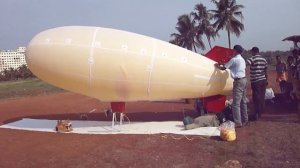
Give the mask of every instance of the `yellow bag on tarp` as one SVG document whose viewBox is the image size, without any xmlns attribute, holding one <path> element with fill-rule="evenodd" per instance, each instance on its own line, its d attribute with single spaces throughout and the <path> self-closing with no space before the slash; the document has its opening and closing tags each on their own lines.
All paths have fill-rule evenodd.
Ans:
<svg viewBox="0 0 300 168">
<path fill-rule="evenodd" d="M 225 121 L 227 122 L 222 123 L 219 128 L 220 130 L 220 136 L 222 140 L 227 141 L 232 141 L 236 140 L 236 134 L 235 127 L 235 123 L 231 121 Z"/>
</svg>

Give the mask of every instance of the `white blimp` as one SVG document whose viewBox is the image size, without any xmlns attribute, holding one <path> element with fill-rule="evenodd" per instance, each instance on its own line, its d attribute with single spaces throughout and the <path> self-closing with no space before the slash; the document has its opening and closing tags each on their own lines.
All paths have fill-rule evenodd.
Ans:
<svg viewBox="0 0 300 168">
<path fill-rule="evenodd" d="M 206 57 L 188 50 L 166 42 L 139 34 L 107 28 L 75 26 L 70 26 L 66 27 L 60 27 L 44 31 L 36 35 L 30 42 L 26 50 L 26 61 L 29 68 L 37 77 L 51 84 L 67 90 L 95 98 L 105 102 L 123 102 L 149 100 L 172 100 L 186 98 L 191 98 L 206 97 L 216 95 L 225 95 L 231 92 L 233 81 L 229 74 L 229 71 L 222 71 L 213 66 L 216 62 Z"/>
</svg>

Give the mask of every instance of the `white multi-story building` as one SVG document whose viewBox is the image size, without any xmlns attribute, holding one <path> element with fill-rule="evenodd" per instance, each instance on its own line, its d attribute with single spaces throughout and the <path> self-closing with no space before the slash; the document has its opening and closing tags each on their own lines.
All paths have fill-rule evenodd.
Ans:
<svg viewBox="0 0 300 168">
<path fill-rule="evenodd" d="M 24 65 L 26 65 L 25 56 L 26 47 L 18 47 L 17 50 L 12 50 L 0 51 L 0 73 L 4 71 L 5 69 L 9 69 L 11 68 L 16 69 L 21 66 Z"/>
</svg>

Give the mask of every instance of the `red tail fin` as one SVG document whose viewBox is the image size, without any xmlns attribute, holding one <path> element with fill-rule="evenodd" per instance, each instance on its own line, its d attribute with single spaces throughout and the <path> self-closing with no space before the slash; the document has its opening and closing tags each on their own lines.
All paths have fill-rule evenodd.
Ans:
<svg viewBox="0 0 300 168">
<path fill-rule="evenodd" d="M 225 107 L 226 96 L 221 95 L 218 95 L 214 96 L 202 98 L 201 99 L 201 100 L 203 103 L 205 109 L 209 112 L 221 112 Z M 219 63 L 224 63 L 228 62 L 233 54 L 234 51 L 231 49 L 219 46 L 214 46 L 205 56 Z"/>
<path fill-rule="evenodd" d="M 231 57 L 232 56 L 234 51 L 231 49 L 219 46 L 214 46 L 205 56 L 219 63 L 224 63 L 228 62 Z"/>
</svg>

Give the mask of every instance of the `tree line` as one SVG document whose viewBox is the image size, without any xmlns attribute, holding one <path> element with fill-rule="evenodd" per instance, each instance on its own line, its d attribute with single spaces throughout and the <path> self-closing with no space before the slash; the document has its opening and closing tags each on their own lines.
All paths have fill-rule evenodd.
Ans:
<svg viewBox="0 0 300 168">
<path fill-rule="evenodd" d="M 221 36 L 217 33 L 221 30 L 225 29 L 227 32 L 228 43 L 228 47 L 231 48 L 231 33 L 239 37 L 244 29 L 244 25 L 241 21 L 244 19 L 243 15 L 242 10 L 244 6 L 240 4 L 237 4 L 236 0 L 211 0 L 215 7 L 215 9 L 208 10 L 204 4 L 200 3 L 195 5 L 194 10 L 188 14 L 184 14 L 179 16 L 175 29 L 177 30 L 177 33 L 172 33 L 170 43 L 180 46 L 189 50 L 197 52 L 197 48 L 198 49 L 206 50 L 206 47 L 202 37 L 205 37 L 207 41 L 210 48 L 212 48 L 211 40 L 215 40 L 216 38 Z M 273 66 L 277 63 L 275 57 L 279 54 L 286 62 L 286 58 L 291 55 L 290 51 L 268 51 L 266 52 L 260 52 L 260 54 L 266 58 L 269 65 Z M 245 51 L 242 56 L 247 59 L 252 56 L 250 51 Z"/>
<path fill-rule="evenodd" d="M 16 69 L 12 68 L 6 69 L 3 70 L 5 71 L 0 72 L 0 81 L 8 81 L 17 80 L 21 80 L 29 78 L 36 77 L 33 74 L 26 65 L 23 65 L 19 67 Z"/>
<path fill-rule="evenodd" d="M 195 5 L 194 10 L 189 14 L 184 14 L 178 17 L 178 21 L 176 27 L 177 33 L 172 33 L 170 43 L 186 48 L 193 51 L 197 52 L 197 47 L 205 51 L 205 45 L 202 39 L 203 36 L 205 36 L 211 49 L 211 40 L 219 36 L 218 32 L 224 29 L 227 31 L 228 41 L 229 48 L 231 48 L 231 35 L 232 33 L 238 37 L 244 29 L 244 24 L 242 23 L 243 15 L 241 10 L 245 7 L 244 6 L 236 3 L 236 0 L 210 0 L 215 5 L 216 9 L 209 10 L 201 3 Z"/>
<path fill-rule="evenodd" d="M 268 65 L 272 66 L 276 66 L 277 60 L 276 62 L 276 57 L 277 55 L 281 56 L 281 57 L 284 62 L 288 62 L 287 61 L 288 56 L 292 56 L 292 52 L 290 51 L 268 51 L 264 52 L 260 52 L 260 55 L 264 57 L 264 59 L 265 57 L 268 63 Z M 250 50 L 249 51 L 245 51 L 242 56 L 246 59 L 251 57 L 252 56 Z"/>
</svg>

